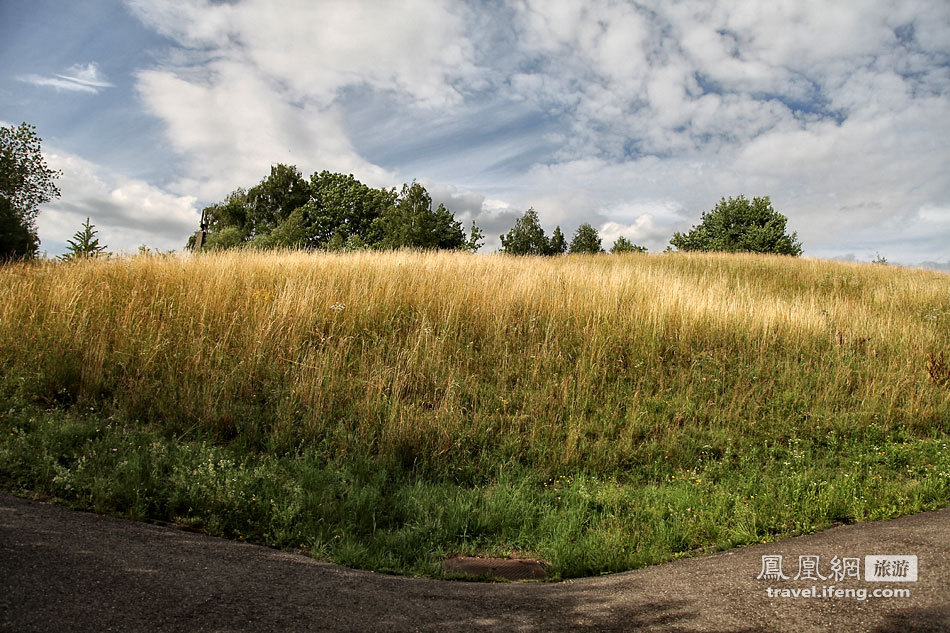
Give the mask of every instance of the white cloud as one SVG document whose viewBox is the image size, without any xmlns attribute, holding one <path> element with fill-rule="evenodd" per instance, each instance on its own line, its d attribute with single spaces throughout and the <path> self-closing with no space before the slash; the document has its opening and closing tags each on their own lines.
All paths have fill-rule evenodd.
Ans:
<svg viewBox="0 0 950 633">
<path fill-rule="evenodd" d="M 598 230 L 605 250 L 609 249 L 619 237 L 624 237 L 635 244 L 648 247 L 651 252 L 663 251 L 669 238 L 668 228 L 657 224 L 654 217 L 647 212 L 638 216 L 632 224 L 625 224 L 609 221 L 601 225 Z"/>
<path fill-rule="evenodd" d="M 18 77 L 20 81 L 43 87 L 51 87 L 55 89 L 76 92 L 85 92 L 95 94 L 99 93 L 103 88 L 114 87 L 112 83 L 108 82 L 101 74 L 96 63 L 92 62 L 85 65 L 75 65 L 66 70 L 64 74 L 55 74 L 51 76 L 44 76 L 33 74 L 29 74 Z"/>
<path fill-rule="evenodd" d="M 73 236 L 87 217 L 99 232 L 100 243 L 107 245 L 110 252 L 133 252 L 142 244 L 162 250 L 182 249 L 187 237 L 197 229 L 200 217 L 194 197 L 173 195 L 147 183 L 117 174 L 80 157 L 53 148 L 44 153 L 50 168 L 63 171 L 57 183 L 62 197 L 41 207 L 37 222 L 42 249 L 54 255 L 64 252 L 66 241 Z"/>
<path fill-rule="evenodd" d="M 305 173 L 322 168 L 352 173 L 369 184 L 391 186 L 414 176 L 426 182 L 435 199 L 488 227 L 489 237 L 506 230 L 527 207 L 535 206 L 549 231 L 558 223 L 567 232 L 585 221 L 600 227 L 605 237 L 623 236 L 661 249 L 673 231 L 687 229 L 723 196 L 769 195 L 805 244 L 806 253 L 823 256 L 862 251 L 872 242 L 891 260 L 945 259 L 946 249 L 928 236 L 946 235 L 947 227 L 933 209 L 947 209 L 950 124 L 950 5 L 941 1 L 831 3 L 815 0 L 626 3 L 609 1 L 533 0 L 504 4 L 364 1 L 215 3 L 129 0 L 143 22 L 175 40 L 179 46 L 161 65 L 138 73 L 138 90 L 149 111 L 166 123 L 170 143 L 185 157 L 187 172 L 173 187 L 208 202 L 262 178 L 273 162 L 296 163 Z M 536 132 L 507 133 L 497 122 L 504 112 L 521 122 L 530 113 L 538 123 Z M 400 145 L 412 148 L 416 156 L 390 149 Z"/>
<path fill-rule="evenodd" d="M 139 74 L 139 89 L 151 112 L 166 122 L 170 143 L 186 158 L 187 176 L 174 186 L 178 191 L 192 193 L 205 200 L 218 200 L 238 186 L 250 186 L 266 176 L 271 165 L 277 163 L 296 164 L 305 172 L 320 169 L 354 173 L 367 182 L 380 181 L 384 172 L 359 157 L 347 139 L 337 108 L 300 107 L 288 102 L 273 90 L 267 78 L 249 72 L 235 62 L 221 61 L 212 66 L 216 78 L 209 82 L 190 81 L 168 71 L 146 71 Z"/>
<path fill-rule="evenodd" d="M 203 2 L 135 1 L 128 3 L 143 21 L 182 44 L 178 58 L 164 67 L 139 73 L 138 88 L 149 111 L 166 123 L 171 143 L 188 159 L 189 176 L 176 185 L 179 191 L 194 191 L 204 199 L 218 198 L 237 186 L 255 183 L 276 162 L 295 163 L 304 171 L 324 169 L 353 173 L 369 184 L 392 184 L 392 175 L 358 155 L 348 136 L 338 100 L 345 88 L 364 86 L 394 95 L 400 104 L 426 109 L 449 108 L 461 103 L 468 81 L 478 81 L 463 31 L 463 21 L 451 2 L 411 2 L 389 3 L 341 1 L 319 3 L 252 1 L 226 5 Z"/>
</svg>

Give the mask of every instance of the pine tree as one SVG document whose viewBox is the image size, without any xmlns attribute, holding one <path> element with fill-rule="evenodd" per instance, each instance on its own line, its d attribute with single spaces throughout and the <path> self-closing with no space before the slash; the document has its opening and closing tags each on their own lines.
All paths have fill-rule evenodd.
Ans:
<svg viewBox="0 0 950 633">
<path fill-rule="evenodd" d="M 553 255 L 557 255 L 565 253 L 568 247 L 566 240 L 559 226 L 556 226 L 549 243 L 549 252 Z"/>
<path fill-rule="evenodd" d="M 64 261 L 73 261 L 98 256 L 106 251 L 106 246 L 100 246 L 96 231 L 88 216 L 81 229 L 73 236 L 73 240 L 67 240 L 68 249 L 66 253 L 58 258 Z"/>
</svg>

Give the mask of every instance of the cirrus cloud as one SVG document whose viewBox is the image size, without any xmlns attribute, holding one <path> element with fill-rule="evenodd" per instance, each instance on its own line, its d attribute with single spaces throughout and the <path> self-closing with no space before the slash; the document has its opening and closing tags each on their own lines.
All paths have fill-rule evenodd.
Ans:
<svg viewBox="0 0 950 633">
<path fill-rule="evenodd" d="M 18 77 L 20 81 L 42 87 L 51 87 L 55 89 L 73 92 L 82 92 L 97 94 L 104 88 L 115 87 L 112 83 L 108 82 L 101 74 L 96 63 L 92 62 L 84 65 L 75 65 L 66 70 L 64 74 L 55 74 L 48 76 L 33 74 L 22 75 Z"/>
</svg>

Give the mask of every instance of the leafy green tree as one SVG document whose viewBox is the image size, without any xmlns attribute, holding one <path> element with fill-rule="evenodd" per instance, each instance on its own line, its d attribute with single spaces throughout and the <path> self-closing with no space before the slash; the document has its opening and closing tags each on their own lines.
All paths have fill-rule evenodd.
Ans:
<svg viewBox="0 0 950 633">
<path fill-rule="evenodd" d="M 306 245 L 307 237 L 307 231 L 305 226 L 303 209 L 298 207 L 290 216 L 274 229 L 268 233 L 257 236 L 247 243 L 262 249 L 274 249 L 278 248 L 293 249 L 300 249 Z"/>
<path fill-rule="evenodd" d="M 35 127 L 24 122 L 20 126 L 0 127 L 0 259 L 27 257 L 35 256 L 39 245 L 35 222 L 41 205 L 61 195 L 54 181 L 62 173 L 48 168 L 41 150 L 41 139 L 36 135 Z"/>
<path fill-rule="evenodd" d="M 469 236 L 465 246 L 465 249 L 473 253 L 478 251 L 484 244 L 484 234 L 473 219 L 471 225 Z"/>
<path fill-rule="evenodd" d="M 570 244 L 570 253 L 584 253 L 595 254 L 604 252 L 601 243 L 601 239 L 596 229 L 587 222 L 579 226 Z"/>
<path fill-rule="evenodd" d="M 306 204 L 310 198 L 310 186 L 295 166 L 278 164 L 271 167 L 271 174 L 246 193 L 246 205 L 248 212 L 250 235 L 254 236 L 268 233 L 283 222 L 298 208 Z"/>
<path fill-rule="evenodd" d="M 234 248 L 241 246 L 246 243 L 246 236 L 239 227 L 233 226 L 226 226 L 216 231 L 209 233 L 203 248 L 210 250 L 222 250 Z"/>
<path fill-rule="evenodd" d="M 328 240 L 325 246 L 325 250 L 332 252 L 338 252 L 345 249 L 346 240 L 341 231 L 336 231 L 333 235 L 330 240 Z"/>
<path fill-rule="evenodd" d="M 769 253 L 797 256 L 802 254 L 802 246 L 794 232 L 789 236 L 786 232 L 787 218 L 773 209 L 769 197 L 757 197 L 750 201 L 741 195 L 737 198 L 722 199 L 713 210 L 702 214 L 701 223 L 685 234 L 677 232 L 670 241 L 671 245 L 682 251 L 715 251 Z"/>
<path fill-rule="evenodd" d="M 60 256 L 61 260 L 66 262 L 95 257 L 105 253 L 107 246 L 100 246 L 96 231 L 88 216 L 81 229 L 74 235 L 72 240 L 67 240 L 67 251 L 64 255 Z"/>
<path fill-rule="evenodd" d="M 344 246 L 344 250 L 348 252 L 363 250 L 367 248 L 366 244 L 357 232 L 348 237 Z"/>
<path fill-rule="evenodd" d="M 0 197 L 0 262 L 11 260 L 28 259 L 36 256 L 39 245 L 39 241 L 35 232 L 30 230 L 16 213 L 10 200 L 4 197 Z"/>
<path fill-rule="evenodd" d="M 378 245 L 383 248 L 460 249 L 467 247 L 464 231 L 460 222 L 456 221 L 453 214 L 441 204 L 433 212 L 431 197 L 422 184 L 414 182 L 410 185 L 404 185 L 397 204 L 386 210 L 374 223 L 375 231 L 380 237 Z"/>
<path fill-rule="evenodd" d="M 253 224 L 246 189 L 238 188 L 229 194 L 224 201 L 202 209 L 202 221 L 201 230 L 206 232 L 202 247 L 209 249 L 220 249 L 231 248 L 239 246 L 252 238 Z M 200 231 L 189 237 L 187 248 L 196 248 Z"/>
<path fill-rule="evenodd" d="M 461 250 L 468 248 L 468 243 L 462 225 L 460 221 L 455 220 L 454 214 L 441 203 L 435 212 L 434 219 L 433 231 L 435 238 L 432 248 L 451 250 Z"/>
<path fill-rule="evenodd" d="M 251 224 L 249 204 L 246 189 L 238 188 L 229 194 L 224 201 L 206 208 L 208 221 L 207 230 L 212 231 L 219 230 L 225 227 L 236 227 L 244 234 L 248 236 L 251 232 Z"/>
<path fill-rule="evenodd" d="M 567 252 L 568 246 L 560 226 L 556 226 L 556 227 L 549 242 L 549 247 L 548 252 L 552 255 L 559 255 Z"/>
<path fill-rule="evenodd" d="M 431 197 L 421 184 L 405 185 L 399 195 L 395 189 L 376 189 L 368 187 L 352 176 L 327 172 L 314 173 L 308 182 L 303 179 L 295 166 L 275 165 L 269 176 L 249 190 L 237 189 L 224 201 L 206 208 L 202 214 L 202 230 L 189 238 L 189 247 L 194 248 L 200 241 L 205 248 L 232 248 L 247 244 L 259 248 L 299 248 L 341 250 L 351 243 L 386 248 L 460 249 L 480 246 L 481 231 L 467 240 L 461 225 L 443 204 L 433 210 Z"/>
<path fill-rule="evenodd" d="M 550 250 L 550 244 L 540 224 L 539 216 L 533 208 L 529 208 L 522 217 L 517 220 L 515 224 L 509 232 L 501 236 L 502 252 L 514 255 L 547 255 Z"/>
<path fill-rule="evenodd" d="M 312 248 L 323 248 L 338 230 L 347 238 L 357 234 L 365 242 L 379 241 L 383 236 L 374 236 L 374 221 L 397 203 L 396 189 L 374 189 L 362 183 L 353 176 L 324 171 L 311 175 L 310 184 L 311 200 L 304 206 L 305 220 L 308 227 L 308 246 Z"/>
<path fill-rule="evenodd" d="M 646 253 L 648 249 L 643 246 L 634 244 L 624 236 L 619 236 L 610 250 L 610 254 L 631 253 L 629 252 L 638 253 Z"/>
</svg>

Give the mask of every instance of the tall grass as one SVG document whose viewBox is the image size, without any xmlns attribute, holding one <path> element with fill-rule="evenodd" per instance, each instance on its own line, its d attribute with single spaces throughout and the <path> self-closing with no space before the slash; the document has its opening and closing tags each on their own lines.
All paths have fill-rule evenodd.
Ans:
<svg viewBox="0 0 950 633">
<path fill-rule="evenodd" d="M 101 415 L 155 429 L 182 442 L 212 440 L 253 454 L 298 455 L 304 450 L 321 463 L 376 463 L 421 479 L 464 487 L 491 486 L 506 472 L 529 472 L 541 482 L 587 477 L 619 485 L 668 486 L 671 476 L 722 465 L 765 446 L 790 447 L 799 442 L 823 448 L 823 461 L 834 454 L 829 437 L 856 446 L 869 437 L 943 441 L 950 421 L 950 387 L 934 378 L 933 360 L 950 351 L 950 276 L 928 271 L 757 255 L 576 256 L 553 258 L 367 252 L 354 254 L 228 253 L 7 266 L 0 269 L 0 356 L 3 389 L 13 400 L 52 407 L 95 408 Z M 945 480 L 929 497 L 931 503 L 947 503 Z"/>
</svg>

